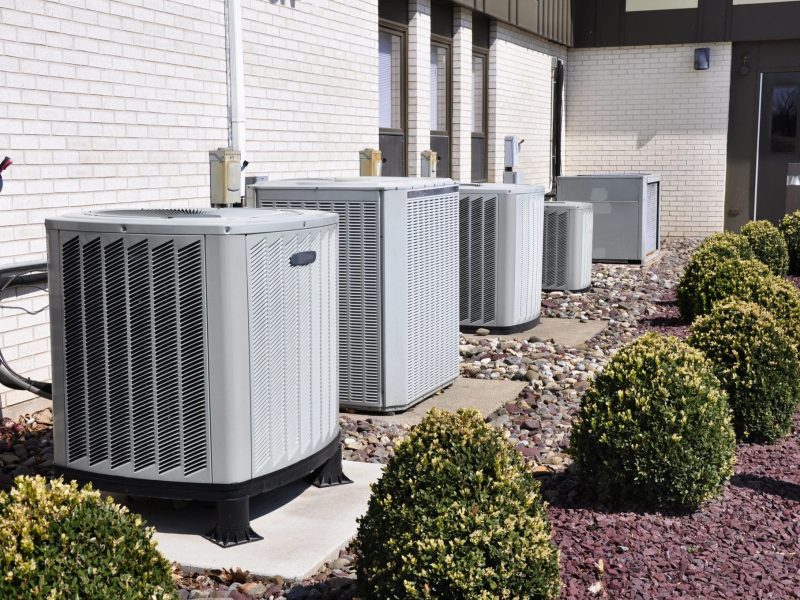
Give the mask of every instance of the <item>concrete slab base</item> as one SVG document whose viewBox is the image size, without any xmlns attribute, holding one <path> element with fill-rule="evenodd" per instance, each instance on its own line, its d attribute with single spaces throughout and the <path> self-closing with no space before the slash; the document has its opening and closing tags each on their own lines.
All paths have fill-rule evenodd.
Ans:
<svg viewBox="0 0 800 600">
<path fill-rule="evenodd" d="M 452 385 L 402 413 L 394 415 L 381 415 L 357 413 L 341 413 L 347 416 L 368 416 L 372 418 L 398 424 L 409 425 L 417 425 L 432 407 L 455 412 L 460 408 L 473 408 L 478 410 L 485 416 L 489 414 L 504 404 L 515 400 L 525 386 L 526 382 L 506 380 L 475 379 L 463 377 L 458 377 Z"/>
<path fill-rule="evenodd" d="M 48 408 L 52 409 L 52 401 L 48 399 L 39 397 L 30 399 L 4 407 L 0 408 L 0 417 L 11 419 L 16 422 L 20 417 L 29 415 Z"/>
<path fill-rule="evenodd" d="M 534 336 L 542 340 L 551 340 L 555 343 L 574 348 L 584 343 L 602 331 L 607 327 L 607 322 L 603 320 L 591 320 L 584 323 L 577 319 L 542 317 L 535 327 L 518 333 L 506 335 L 494 335 L 490 333 L 487 337 L 508 340 L 526 340 Z"/>
<path fill-rule="evenodd" d="M 250 504 L 252 527 L 264 540 L 224 549 L 200 536 L 211 529 L 215 521 L 215 508 L 213 504 L 192 503 L 182 508 L 175 508 L 171 502 L 130 499 L 127 503 L 131 510 L 140 514 L 155 528 L 159 550 L 170 560 L 178 563 L 188 571 L 238 567 L 259 576 L 280 576 L 288 580 L 304 578 L 314 574 L 326 563 L 338 557 L 338 552 L 349 543 L 357 532 L 356 519 L 366 512 L 370 491 L 370 485 L 379 479 L 382 471 L 381 465 L 344 461 L 344 471 L 355 483 L 320 490 L 301 481 L 275 491 L 252 498 Z"/>
</svg>

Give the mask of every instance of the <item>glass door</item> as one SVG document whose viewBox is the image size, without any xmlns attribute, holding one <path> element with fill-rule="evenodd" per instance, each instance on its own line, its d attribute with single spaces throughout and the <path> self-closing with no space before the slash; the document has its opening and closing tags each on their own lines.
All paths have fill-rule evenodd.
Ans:
<svg viewBox="0 0 800 600">
<path fill-rule="evenodd" d="M 785 215 L 787 173 L 789 163 L 800 163 L 800 130 L 798 130 L 798 110 L 800 106 L 800 72 L 784 72 L 782 73 L 763 73 L 762 81 L 760 127 L 756 176 L 756 195 L 754 211 L 756 219 L 766 219 L 776 223 Z"/>
<path fill-rule="evenodd" d="M 441 177 L 450 177 L 451 171 L 450 149 L 451 111 L 451 92 L 450 88 L 451 76 L 451 46 L 444 42 L 436 42 L 431 44 L 430 71 L 430 111 L 431 149 L 437 152 L 438 158 L 437 174 Z"/>
<path fill-rule="evenodd" d="M 406 130 L 407 126 L 406 109 L 406 45 L 405 32 L 399 28 L 381 26 L 379 33 L 379 144 L 383 159 L 382 176 L 406 176 Z"/>
</svg>

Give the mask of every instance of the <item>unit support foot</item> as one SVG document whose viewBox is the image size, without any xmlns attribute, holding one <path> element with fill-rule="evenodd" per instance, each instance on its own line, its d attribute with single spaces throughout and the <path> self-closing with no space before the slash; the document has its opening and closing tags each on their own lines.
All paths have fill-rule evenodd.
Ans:
<svg viewBox="0 0 800 600">
<path fill-rule="evenodd" d="M 202 537 L 206 538 L 224 548 L 243 544 L 264 539 L 250 527 L 249 512 L 249 497 L 240 498 L 217 501 L 217 522 L 214 528 Z"/>
<path fill-rule="evenodd" d="M 342 465 L 342 456 L 341 447 L 337 447 L 336 452 L 322 465 L 309 476 L 309 480 L 315 486 L 321 488 L 353 483 L 343 472 Z"/>
</svg>

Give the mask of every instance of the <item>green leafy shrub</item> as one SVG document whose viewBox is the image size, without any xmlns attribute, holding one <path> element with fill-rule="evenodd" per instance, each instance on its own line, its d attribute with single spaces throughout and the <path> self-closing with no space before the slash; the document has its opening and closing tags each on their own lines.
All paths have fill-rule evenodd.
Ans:
<svg viewBox="0 0 800 600">
<path fill-rule="evenodd" d="M 748 260 L 729 260 L 724 262 L 713 272 L 709 272 L 698 284 L 695 294 L 695 302 L 693 312 L 697 316 L 709 313 L 717 302 L 735 299 L 755 302 L 771 313 L 777 320 L 796 344 L 800 341 L 800 295 L 791 283 L 770 273 L 768 268 L 760 261 Z"/>
<path fill-rule="evenodd" d="M 397 449 L 373 491 L 366 514 L 360 521 L 357 542 L 360 556 L 356 564 L 360 589 L 371 599 L 457 599 L 468 600 L 505 598 L 550 599 L 559 597 L 559 554 L 551 541 L 550 530 L 538 485 L 521 456 L 475 411 L 443 412 L 433 409 Z"/>
<path fill-rule="evenodd" d="M 786 242 L 781 232 L 770 222 L 766 220 L 751 221 L 742 227 L 741 233 L 747 240 L 757 259 L 769 267 L 776 276 L 786 276 L 789 266 L 789 256 Z"/>
<path fill-rule="evenodd" d="M 100 600 L 115 598 L 130 600 L 156 600 L 174 598 L 169 564 L 156 549 L 152 529 L 144 527 L 141 518 L 89 488 L 79 489 L 76 483 L 66 484 L 59 480 L 48 482 L 43 477 L 18 477 L 9 493 L 0 493 L 0 544 L 3 576 L 0 580 L 0 598 L 30 598 Z"/>
<path fill-rule="evenodd" d="M 695 296 L 699 281 L 715 271 L 727 259 L 754 259 L 755 255 L 747 239 L 743 236 L 729 232 L 725 232 L 712 235 L 706 238 L 691 257 L 678 285 L 677 290 L 678 301 L 681 314 L 685 319 L 691 321 L 694 317 Z"/>
<path fill-rule="evenodd" d="M 779 229 L 783 235 L 786 242 L 789 256 L 789 273 L 793 275 L 800 275 L 800 211 L 784 216 L 779 225 Z"/>
<path fill-rule="evenodd" d="M 772 442 L 785 436 L 791 431 L 794 413 L 800 398 L 800 365 L 793 341 L 769 312 L 754 303 L 736 300 L 716 304 L 711 313 L 696 320 L 690 329 L 689 344 L 703 352 L 715 366 L 718 377 L 727 393 L 733 413 L 733 425 L 738 438 L 743 440 Z"/>
<path fill-rule="evenodd" d="M 727 398 L 703 353 L 676 339 L 649 333 L 621 349 L 599 375 L 582 400 L 579 417 L 572 431 L 570 452 L 585 483 L 593 487 L 602 501 L 609 503 L 631 503 L 670 509 L 692 509 L 718 493 L 733 472 L 735 440 Z"/>
</svg>

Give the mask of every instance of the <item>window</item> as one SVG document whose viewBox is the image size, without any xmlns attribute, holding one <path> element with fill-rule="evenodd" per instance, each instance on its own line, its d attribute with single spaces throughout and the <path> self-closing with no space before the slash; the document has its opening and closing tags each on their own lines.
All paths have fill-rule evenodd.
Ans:
<svg viewBox="0 0 800 600">
<path fill-rule="evenodd" d="M 777 153 L 792 153 L 796 151 L 797 135 L 797 120 L 798 104 L 800 104 L 800 86 L 775 85 L 772 92 L 772 104 L 770 150 Z"/>
<path fill-rule="evenodd" d="M 405 32 L 398 28 L 382 26 L 379 32 L 379 106 L 380 148 L 384 161 L 382 173 L 388 176 L 402 176 L 406 175 L 405 138 L 406 123 L 405 104 L 406 91 L 405 42 Z"/>
<path fill-rule="evenodd" d="M 481 52 L 473 55 L 472 67 L 473 81 L 473 106 L 472 137 L 472 182 L 485 182 L 488 177 L 488 166 L 487 155 L 488 151 L 487 120 L 487 99 L 488 65 L 487 55 Z"/>
<path fill-rule="evenodd" d="M 450 83 L 451 79 L 450 70 L 450 45 L 443 42 L 436 42 L 431 45 L 430 62 L 430 115 L 431 149 L 437 152 L 439 160 L 438 167 L 438 175 L 444 177 L 450 177 L 450 125 L 451 121 L 450 112 Z"/>
</svg>

